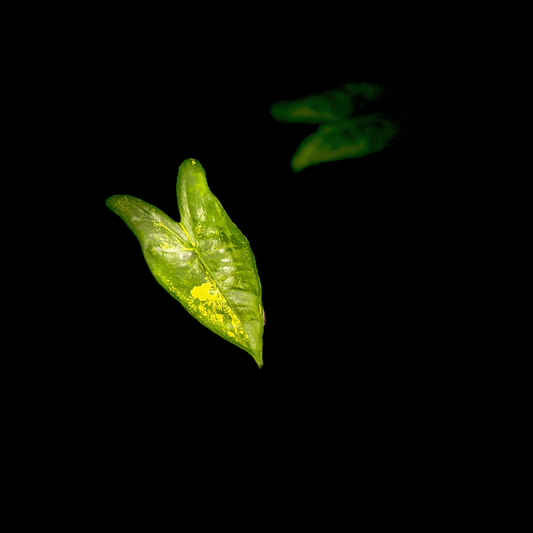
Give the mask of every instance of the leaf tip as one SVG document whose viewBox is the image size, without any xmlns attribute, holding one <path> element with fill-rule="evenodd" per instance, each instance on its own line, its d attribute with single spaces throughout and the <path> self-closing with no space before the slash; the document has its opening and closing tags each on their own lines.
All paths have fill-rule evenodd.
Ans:
<svg viewBox="0 0 533 533">
<path fill-rule="evenodd" d="M 114 196 L 107 197 L 105 202 L 107 207 L 113 211 L 114 200 Z"/>
<path fill-rule="evenodd" d="M 262 368 L 263 364 L 262 349 L 258 355 L 254 353 L 252 353 L 252 356 L 256 362 L 256 365 L 257 363 L 259 369 Z"/>
<path fill-rule="evenodd" d="M 107 207 L 113 210 L 117 203 L 120 199 L 124 198 L 124 196 L 116 195 L 114 195 L 107 198 L 106 199 L 106 203 Z"/>
</svg>

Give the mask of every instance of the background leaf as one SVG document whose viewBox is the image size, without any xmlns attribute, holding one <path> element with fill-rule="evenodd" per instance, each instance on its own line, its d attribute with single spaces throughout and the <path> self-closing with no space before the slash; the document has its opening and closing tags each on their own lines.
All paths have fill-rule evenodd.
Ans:
<svg viewBox="0 0 533 533">
<path fill-rule="evenodd" d="M 390 113 L 390 105 L 391 92 L 378 85 L 363 83 L 348 83 L 337 89 L 324 91 L 293 100 L 284 100 L 274 103 L 270 109 L 271 116 L 278 121 L 283 122 L 319 125 L 318 130 L 304 139 L 291 159 L 291 169 L 296 173 L 307 167 L 321 163 L 360 157 L 383 150 L 394 138 L 403 133 L 404 126 L 399 127 L 400 119 L 391 120 L 384 115 Z"/>
</svg>

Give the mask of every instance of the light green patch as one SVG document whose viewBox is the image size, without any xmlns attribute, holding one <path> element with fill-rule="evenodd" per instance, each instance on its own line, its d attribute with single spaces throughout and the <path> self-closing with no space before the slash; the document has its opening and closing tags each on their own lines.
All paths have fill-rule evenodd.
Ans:
<svg viewBox="0 0 533 533">
<path fill-rule="evenodd" d="M 204 317 L 214 325 L 222 327 L 226 325 L 226 333 L 234 338 L 238 337 L 244 342 L 249 343 L 248 336 L 239 319 L 228 304 L 226 300 L 218 288 L 214 287 L 211 282 L 207 281 L 201 285 L 191 288 L 191 296 L 193 300 L 198 300 L 203 303 L 198 305 L 198 310 L 201 314 Z"/>
<path fill-rule="evenodd" d="M 204 301 L 209 299 L 213 300 L 214 299 L 213 295 L 209 292 L 211 289 L 211 283 L 207 282 L 200 286 L 196 286 L 191 290 L 191 294 L 194 298 L 198 298 L 199 300 Z"/>
</svg>

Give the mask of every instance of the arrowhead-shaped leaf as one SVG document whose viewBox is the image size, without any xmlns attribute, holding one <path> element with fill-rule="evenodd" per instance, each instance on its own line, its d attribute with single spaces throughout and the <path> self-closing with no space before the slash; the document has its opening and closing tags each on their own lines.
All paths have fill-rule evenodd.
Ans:
<svg viewBox="0 0 533 533">
<path fill-rule="evenodd" d="M 262 303 L 262 292 L 254 255 L 246 238 L 231 220 L 216 197 L 210 191 L 202 165 L 196 159 L 187 159 L 179 167 L 177 182 L 177 195 L 181 221 L 177 223 L 156 207 L 132 196 L 122 195 L 112 196 L 106 200 L 107 206 L 121 218 L 139 239 L 146 262 L 157 281 L 169 294 L 180 302 L 190 314 L 212 331 L 251 354 L 260 368 L 263 364 L 262 353 L 263 349 L 264 313 Z"/>
</svg>

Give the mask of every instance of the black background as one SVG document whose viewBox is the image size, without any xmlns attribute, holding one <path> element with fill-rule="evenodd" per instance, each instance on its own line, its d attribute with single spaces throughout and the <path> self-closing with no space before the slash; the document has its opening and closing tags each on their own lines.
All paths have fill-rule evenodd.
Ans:
<svg viewBox="0 0 533 533">
<path fill-rule="evenodd" d="M 425 184 L 426 162 L 415 149 L 418 135 L 416 100 L 412 87 L 400 81 L 360 80 L 349 75 L 330 79 L 264 79 L 259 75 L 226 83 L 219 77 L 211 79 L 190 74 L 151 85 L 113 73 L 108 84 L 96 84 L 86 108 L 87 123 L 94 133 L 85 142 L 85 169 L 93 198 L 91 221 L 98 226 L 97 259 L 92 259 L 91 334 L 87 341 L 95 346 L 83 370 L 110 390 L 145 390 L 167 394 L 198 389 L 201 397 L 207 388 L 263 387 L 286 390 L 299 386 L 329 388 L 335 383 L 354 382 L 354 387 L 372 388 L 377 382 L 396 384 L 399 371 L 405 377 L 420 364 L 420 291 L 414 288 L 424 277 L 428 259 L 421 251 L 429 241 L 422 219 L 431 208 L 432 194 Z M 121 219 L 105 207 L 106 197 L 116 194 L 130 194 L 156 206 L 179 221 L 175 188 L 178 166 L 189 156 L 198 159 L 205 168 L 209 185 L 231 218 L 249 240 L 257 262 L 267 320 L 264 337 L 264 367 L 259 370 L 251 356 L 203 327 L 158 285 L 146 265 L 138 241 Z M 268 113 L 274 101 L 296 98 L 351 81 L 366 81 L 385 85 L 395 97 L 386 104 L 409 118 L 410 128 L 404 137 L 381 152 L 357 159 L 321 164 L 294 174 L 289 160 L 305 136 L 316 130 L 316 126 L 278 123 Z"/>
<path fill-rule="evenodd" d="M 261 58 L 250 49 L 250 64 L 237 64 L 231 54 L 204 70 L 187 53 L 203 45 L 208 53 L 218 45 L 189 20 L 170 18 L 180 31 L 171 33 L 177 52 L 169 59 L 145 39 L 137 49 L 118 33 L 119 46 L 106 46 L 96 24 L 85 44 L 90 51 L 84 60 L 69 39 L 58 39 L 59 50 L 72 52 L 56 77 L 50 66 L 56 55 L 51 53 L 34 73 L 28 104 L 36 108 L 35 120 L 19 124 L 43 142 L 42 158 L 30 152 L 40 169 L 27 180 L 28 193 L 58 191 L 51 202 L 40 201 L 32 230 L 46 238 L 46 252 L 36 257 L 34 247 L 15 248 L 31 260 L 29 307 L 43 306 L 35 321 L 44 331 L 27 328 L 19 346 L 9 346 L 5 360 L 21 366 L 20 382 L 5 399 L 18 427 L 10 434 L 27 454 L 21 462 L 9 457 L 21 484 L 57 498 L 51 488 L 61 479 L 60 466 L 69 474 L 63 485 L 72 498 L 88 501 L 83 519 L 131 494 L 165 493 L 179 520 L 191 501 L 201 508 L 194 520 L 218 514 L 212 505 L 225 495 L 232 498 L 225 515 L 239 516 L 249 493 L 255 518 L 262 520 L 275 509 L 293 507 L 300 517 L 324 513 L 328 521 L 346 508 L 352 521 L 356 487 L 394 518 L 392 507 L 381 505 L 384 489 L 420 504 L 405 485 L 413 481 L 413 464 L 420 464 L 421 477 L 414 480 L 431 499 L 434 482 L 443 478 L 434 467 L 453 463 L 453 450 L 463 453 L 464 435 L 445 434 L 453 415 L 445 413 L 460 387 L 457 379 L 445 383 L 446 376 L 463 374 L 448 356 L 465 352 L 463 344 L 446 350 L 445 328 L 458 324 L 452 307 L 440 334 L 433 330 L 444 276 L 433 274 L 446 258 L 435 253 L 435 219 L 443 189 L 454 183 L 439 170 L 444 158 L 429 156 L 426 147 L 435 143 L 433 130 L 420 126 L 428 118 L 438 127 L 454 117 L 439 117 L 435 87 L 398 69 L 395 82 L 360 77 L 355 66 L 334 77 L 333 53 L 320 53 L 326 36 L 337 46 L 337 24 L 296 52 L 286 52 L 290 68 L 283 72 L 267 52 L 282 31 L 275 26 Z M 127 193 L 153 204 L 178 221 L 175 187 L 179 164 L 191 156 L 205 167 L 210 188 L 251 243 L 260 275 L 267 318 L 264 339 L 264 367 L 260 370 L 250 355 L 204 328 L 158 285 L 148 269 L 136 237 L 104 203 L 108 196 Z M 391 107 L 402 106 L 413 121 L 408 136 L 381 152 L 358 159 L 320 164 L 294 175 L 289 162 L 300 142 L 316 127 L 276 123 L 267 111 L 278 100 L 296 98 L 353 81 L 383 83 L 398 95 Z M 49 472 L 29 478 L 19 470 L 25 464 L 45 465 Z M 37 286 L 34 273 L 44 260 L 57 275 L 58 283 L 44 269 Z M 120 23 L 144 38 L 144 25 L 129 25 L 122 12 Z M 248 52 L 246 39 L 236 31 L 237 50 Z M 478 413 L 466 412 L 465 425 L 471 426 Z M 38 349 L 28 352 L 26 340 L 37 341 Z M 136 517 L 144 502 L 124 513 Z M 235 475 L 240 465 L 245 466 L 246 478 Z M 347 66 L 359 59 L 354 38 L 354 53 Z M 323 505 L 329 492 L 336 505 Z M 85 485 L 89 498 L 75 489 Z M 13 382 L 13 375 L 5 371 L 5 382 Z M 50 294 L 35 294 L 43 286 Z"/>
<path fill-rule="evenodd" d="M 283 456 L 313 477 L 313 465 L 325 442 L 330 451 L 318 458 L 326 466 L 346 460 L 361 441 L 379 456 L 387 457 L 404 436 L 427 432 L 426 422 L 438 415 L 438 404 L 427 401 L 445 374 L 446 358 L 439 357 L 447 341 L 435 329 L 434 303 L 443 279 L 432 274 L 443 259 L 434 254 L 434 213 L 439 203 L 435 160 L 430 161 L 423 148 L 433 140 L 420 126 L 420 85 L 352 77 L 303 79 L 296 76 L 201 76 L 184 66 L 168 69 L 169 76 L 122 68 L 120 62 L 70 87 L 72 128 L 64 124 L 64 139 L 50 159 L 67 161 L 70 181 L 58 183 L 60 208 L 48 211 L 44 203 L 37 221 L 52 220 L 62 237 L 53 253 L 62 253 L 56 267 L 68 300 L 54 308 L 67 318 L 58 321 L 46 300 L 54 325 L 38 342 L 48 348 L 21 360 L 32 406 L 49 434 L 69 435 L 60 454 L 77 453 L 73 440 L 83 443 L 83 461 L 97 472 L 119 464 L 126 479 L 137 476 L 136 457 L 159 468 L 199 468 L 189 457 L 199 451 L 202 463 L 225 465 L 227 449 L 250 456 L 250 472 L 254 472 L 254 462 Z M 206 171 L 208 184 L 231 218 L 249 240 L 257 262 L 267 320 L 264 336 L 264 365 L 260 370 L 251 356 L 201 325 L 156 282 L 144 260 L 138 240 L 119 217 L 106 207 L 106 197 L 127 193 L 154 205 L 179 221 L 175 187 L 179 165 L 188 157 L 199 159 Z M 390 105 L 406 113 L 411 123 L 407 136 L 378 153 L 352 160 L 324 163 L 293 174 L 289 162 L 303 138 L 317 127 L 278 123 L 269 114 L 270 105 L 352 81 L 383 83 L 397 95 Z"/>
</svg>

